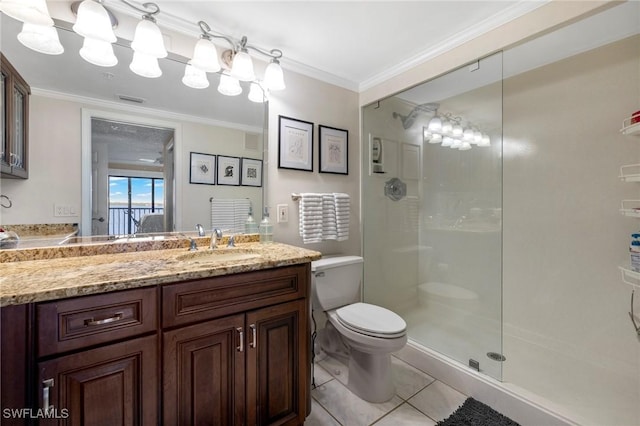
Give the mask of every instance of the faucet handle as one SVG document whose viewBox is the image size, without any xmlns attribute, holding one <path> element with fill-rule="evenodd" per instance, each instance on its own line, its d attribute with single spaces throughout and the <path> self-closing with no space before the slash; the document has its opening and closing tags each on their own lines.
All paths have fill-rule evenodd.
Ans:
<svg viewBox="0 0 640 426">
<path fill-rule="evenodd" d="M 235 247 L 235 235 L 231 235 L 228 240 L 227 248 L 228 247 Z"/>
<path fill-rule="evenodd" d="M 198 232 L 198 236 L 202 237 L 205 236 L 205 232 L 203 226 L 199 223 L 195 225 L 195 228 Z"/>
</svg>

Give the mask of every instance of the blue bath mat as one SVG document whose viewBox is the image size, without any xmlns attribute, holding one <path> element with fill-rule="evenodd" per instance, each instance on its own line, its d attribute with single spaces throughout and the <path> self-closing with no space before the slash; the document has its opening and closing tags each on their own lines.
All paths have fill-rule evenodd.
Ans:
<svg viewBox="0 0 640 426">
<path fill-rule="evenodd" d="M 507 417 L 488 406 L 472 398 L 468 398 L 463 404 L 446 419 L 437 423 L 436 426 L 521 426 Z"/>
</svg>

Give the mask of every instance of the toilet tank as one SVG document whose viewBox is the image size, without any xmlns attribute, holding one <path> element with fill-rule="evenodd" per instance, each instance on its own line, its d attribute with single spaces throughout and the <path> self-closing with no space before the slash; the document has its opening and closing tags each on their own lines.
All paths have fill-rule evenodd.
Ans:
<svg viewBox="0 0 640 426">
<path fill-rule="evenodd" d="M 319 260 L 311 262 L 312 276 L 312 300 L 314 309 L 320 309 L 326 311 L 354 303 L 359 302 L 361 297 L 360 289 L 362 278 L 363 258 L 358 256 L 337 256 L 323 258 Z"/>
</svg>

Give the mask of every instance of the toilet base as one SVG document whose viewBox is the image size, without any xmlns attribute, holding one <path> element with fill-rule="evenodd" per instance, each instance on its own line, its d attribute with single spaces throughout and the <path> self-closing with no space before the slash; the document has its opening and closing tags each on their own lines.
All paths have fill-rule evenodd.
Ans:
<svg viewBox="0 0 640 426">
<path fill-rule="evenodd" d="M 395 387 L 393 382 L 391 366 L 391 358 L 390 354 L 376 354 L 366 353 L 356 350 L 352 346 L 349 361 L 349 372 L 348 387 L 351 391 L 362 399 L 370 402 L 377 403 L 385 402 L 391 399 L 395 393 Z"/>
</svg>

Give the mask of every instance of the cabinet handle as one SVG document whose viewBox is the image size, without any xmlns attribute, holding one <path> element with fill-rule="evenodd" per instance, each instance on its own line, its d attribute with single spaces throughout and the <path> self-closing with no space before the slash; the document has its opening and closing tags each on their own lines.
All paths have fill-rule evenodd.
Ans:
<svg viewBox="0 0 640 426">
<path fill-rule="evenodd" d="M 119 312 L 120 313 L 116 313 L 113 317 L 106 318 L 101 320 L 95 320 L 92 318 L 88 319 L 84 321 L 85 326 L 95 326 L 107 324 L 121 320 L 123 317 L 123 313 Z"/>
<path fill-rule="evenodd" d="M 252 324 L 249 326 L 252 332 L 252 342 L 250 343 L 250 347 L 252 348 L 256 348 L 257 346 L 257 333 L 255 324 Z"/>
<path fill-rule="evenodd" d="M 43 409 L 46 413 L 54 409 L 54 405 L 50 405 L 50 390 L 54 385 L 54 379 L 47 379 L 42 382 L 43 387 L 42 390 Z"/>
<path fill-rule="evenodd" d="M 239 352 L 243 352 L 244 350 L 244 333 L 242 327 L 240 327 L 236 329 L 239 335 L 239 339 L 240 341 L 239 345 L 237 348 L 237 349 Z"/>
</svg>

